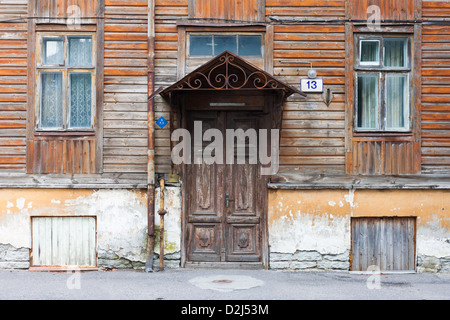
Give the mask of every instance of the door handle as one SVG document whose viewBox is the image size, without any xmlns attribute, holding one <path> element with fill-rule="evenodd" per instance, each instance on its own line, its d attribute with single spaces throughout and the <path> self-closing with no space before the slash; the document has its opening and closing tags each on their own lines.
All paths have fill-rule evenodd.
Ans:
<svg viewBox="0 0 450 320">
<path fill-rule="evenodd" d="M 233 201 L 235 200 L 231 198 L 230 199 L 228 194 L 227 193 L 225 199 L 225 204 L 228 209 L 229 205 L 229 201 Z"/>
</svg>

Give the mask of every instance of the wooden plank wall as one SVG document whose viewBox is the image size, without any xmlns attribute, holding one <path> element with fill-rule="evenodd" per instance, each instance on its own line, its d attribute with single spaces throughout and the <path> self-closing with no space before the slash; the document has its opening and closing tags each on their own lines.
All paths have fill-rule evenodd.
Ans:
<svg viewBox="0 0 450 320">
<path fill-rule="evenodd" d="M 417 0 L 369 0 L 371 1 L 363 0 L 348 0 L 348 5 L 347 10 L 348 14 L 348 18 L 356 20 L 366 20 L 368 16 L 367 13 L 369 6 L 375 5 L 379 7 L 382 20 L 414 20 Z"/>
<path fill-rule="evenodd" d="M 120 173 L 125 172 L 138 172 L 145 173 L 147 169 L 147 40 L 147 0 L 105 0 L 104 71 L 104 113 L 103 168 L 104 172 Z"/>
<path fill-rule="evenodd" d="M 26 20 L 19 20 L 8 22 L 0 22 L 0 171 L 5 172 L 11 171 L 16 172 L 25 172 L 26 154 L 26 121 L 27 99 L 27 25 Z M 1 21 L 26 17 L 28 14 L 28 0 L 0 0 L 0 19 Z"/>
<path fill-rule="evenodd" d="M 245 21 L 264 21 L 263 0 L 190 0 L 190 17 L 199 18 L 232 20 Z"/>
<path fill-rule="evenodd" d="M 353 161 L 352 165 L 354 174 L 364 174 L 379 175 L 384 174 L 389 175 L 410 174 L 413 170 L 414 164 L 413 147 L 411 141 L 403 141 L 384 139 L 373 139 L 369 140 L 365 139 L 353 139 Z"/>
<path fill-rule="evenodd" d="M 397 217 L 365 218 L 352 218 L 352 238 L 351 271 L 367 271 L 369 267 L 377 266 L 382 271 L 398 271 L 402 270 L 407 271 L 415 270 L 415 256 L 416 218 L 412 217 Z"/>
<path fill-rule="evenodd" d="M 275 77 L 295 87 L 299 87 L 300 78 L 305 78 L 312 62 L 313 68 L 317 70 L 319 77 L 324 79 L 325 89 L 330 89 L 334 96 L 331 104 L 327 106 L 324 102 L 321 94 L 308 94 L 306 100 L 294 95 L 283 105 L 283 122 L 281 136 L 280 163 L 280 171 L 339 173 L 345 173 L 345 133 L 344 129 L 345 109 L 345 29 L 343 25 L 317 24 L 298 25 L 280 24 L 274 23 L 273 64 Z M 306 1 L 286 0 L 266 0 L 266 15 L 286 20 L 305 19 L 317 20 L 322 19 L 345 19 L 345 0 L 328 1 L 310 0 Z"/>
<path fill-rule="evenodd" d="M 62 17 L 78 17 L 83 18 L 83 23 L 91 23 L 96 21 L 93 19 L 87 19 L 85 18 L 97 17 L 97 12 L 98 0 L 35 0 L 35 16 L 40 18 L 37 22 L 44 23 L 65 23 L 65 19 L 59 19 Z"/>
<path fill-rule="evenodd" d="M 189 0 L 156 0 L 155 15 L 156 13 L 155 30 L 155 88 L 166 87 L 171 85 L 178 80 L 179 65 L 178 56 L 178 51 L 184 43 L 180 41 L 177 25 L 177 20 L 188 18 Z M 171 169 L 171 163 L 170 134 L 171 122 L 170 107 L 159 95 L 155 97 L 155 119 L 157 120 L 162 116 L 170 122 L 162 129 L 155 125 L 155 140 L 156 156 L 155 163 L 156 171 L 160 173 L 169 173 Z"/>
<path fill-rule="evenodd" d="M 450 173 L 450 26 L 428 25 L 424 23 L 422 31 L 422 104 L 421 119 L 422 141 L 422 172 L 426 174 L 429 173 Z M 435 19 L 440 19 L 450 16 L 450 2 L 436 1 L 423 1 L 423 21 L 429 21 Z"/>
</svg>

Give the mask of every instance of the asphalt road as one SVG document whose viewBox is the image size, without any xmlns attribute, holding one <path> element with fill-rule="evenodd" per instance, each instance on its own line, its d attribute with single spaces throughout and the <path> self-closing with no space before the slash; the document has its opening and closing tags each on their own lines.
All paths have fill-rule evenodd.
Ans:
<svg viewBox="0 0 450 320">
<path fill-rule="evenodd" d="M 278 300 L 450 300 L 450 274 L 409 274 L 365 275 L 342 272 L 297 272 L 262 270 L 209 270 L 167 269 L 162 272 L 147 273 L 139 271 L 95 271 L 76 273 L 62 272 L 58 273 L 9 270 L 0 270 L 0 300 L 178 300 L 184 303 L 196 300 L 204 301 L 211 300 L 243 301 Z"/>
</svg>

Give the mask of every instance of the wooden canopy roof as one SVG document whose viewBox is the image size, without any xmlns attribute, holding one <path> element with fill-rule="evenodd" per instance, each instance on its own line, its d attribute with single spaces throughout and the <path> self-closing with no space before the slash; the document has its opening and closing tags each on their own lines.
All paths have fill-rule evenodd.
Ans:
<svg viewBox="0 0 450 320">
<path fill-rule="evenodd" d="M 174 93 L 205 90 L 210 91 L 224 91 L 249 90 L 274 91 L 280 93 L 283 99 L 284 99 L 295 93 L 305 96 L 304 93 L 278 80 L 263 70 L 251 64 L 240 57 L 228 51 L 224 52 L 203 65 L 172 85 L 161 91 L 160 94 L 164 99 L 170 101 Z"/>
</svg>

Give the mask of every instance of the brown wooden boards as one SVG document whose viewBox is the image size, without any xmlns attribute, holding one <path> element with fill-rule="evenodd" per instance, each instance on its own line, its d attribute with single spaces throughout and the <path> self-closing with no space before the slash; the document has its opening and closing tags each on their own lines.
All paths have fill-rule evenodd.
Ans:
<svg viewBox="0 0 450 320">
<path fill-rule="evenodd" d="M 415 271 L 415 253 L 416 219 L 413 217 L 382 217 L 380 218 L 352 218 L 352 238 L 351 271 Z"/>
</svg>

